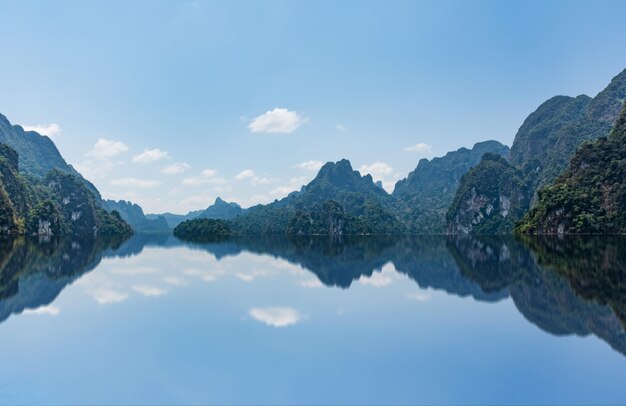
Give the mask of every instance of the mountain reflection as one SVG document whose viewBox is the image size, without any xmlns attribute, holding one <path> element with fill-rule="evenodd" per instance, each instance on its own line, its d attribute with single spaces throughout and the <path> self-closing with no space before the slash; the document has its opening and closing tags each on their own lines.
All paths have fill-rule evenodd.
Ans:
<svg viewBox="0 0 626 406">
<path fill-rule="evenodd" d="M 208 243 L 187 243 L 167 235 L 137 235 L 126 241 L 54 239 L 49 241 L 22 239 L 0 240 L 0 323 L 13 314 L 51 304 L 65 286 L 95 268 L 104 257 L 126 257 L 138 255 L 147 247 L 173 248 L 182 246 L 210 253 L 218 260 L 239 255 L 244 252 L 268 255 L 298 265 L 314 274 L 326 286 L 346 289 L 362 277 L 371 277 L 387 264 L 392 264 L 396 271 L 407 276 L 421 287 L 444 291 L 450 294 L 485 302 L 496 302 L 510 297 L 519 311 L 527 320 L 552 335 L 596 335 L 622 354 L 626 354 L 626 286 L 626 237 L 602 237 L 528 238 L 521 240 L 510 237 L 433 236 L 411 237 L 345 237 L 341 238 L 311 237 L 290 238 L 273 236 L 232 238 Z"/>
<path fill-rule="evenodd" d="M 123 241 L 119 239 L 87 238 L 76 239 L 70 238 L 50 238 L 44 239 L 18 238 L 16 239 L 0 239 L 0 322 L 4 321 L 12 314 L 21 313 L 25 310 L 37 308 L 52 303 L 64 287 L 96 267 L 104 255 L 110 255 L 118 248 Z"/>
</svg>

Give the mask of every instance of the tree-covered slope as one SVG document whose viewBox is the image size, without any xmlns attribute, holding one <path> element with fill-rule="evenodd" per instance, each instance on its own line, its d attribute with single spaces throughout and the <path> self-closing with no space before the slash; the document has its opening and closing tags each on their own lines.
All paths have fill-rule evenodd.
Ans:
<svg viewBox="0 0 626 406">
<path fill-rule="evenodd" d="M 238 234 L 333 234 L 396 234 L 405 231 L 394 212 L 392 198 L 386 191 L 375 184 L 370 175 L 363 176 L 351 166 L 350 161 L 344 160 L 326 163 L 320 170 L 315 178 L 298 192 L 294 192 L 282 200 L 265 205 L 259 205 L 249 208 L 241 215 L 231 220 L 232 232 Z"/>
<path fill-rule="evenodd" d="M 452 234 L 508 234 L 515 224 L 515 221 L 521 217 L 528 206 L 530 198 L 529 188 L 526 184 L 520 171 L 514 167 L 505 159 L 497 154 L 484 154 L 482 162 L 462 177 L 458 190 L 448 213 L 448 232 Z"/>
<path fill-rule="evenodd" d="M 19 155 L 10 147 L 0 143 L 0 234 L 58 235 L 127 235 L 131 233 L 130 227 L 122 220 L 117 212 L 110 213 L 101 208 L 92 192 L 88 189 L 83 180 L 74 175 L 55 169 L 51 170 L 43 179 L 20 175 L 19 170 Z"/>
<path fill-rule="evenodd" d="M 508 147 L 496 141 L 486 141 L 474 145 L 472 149 L 463 148 L 448 153 L 444 156 L 430 160 L 424 159 L 420 160 L 415 170 L 410 173 L 407 178 L 397 182 L 393 194 L 395 201 L 396 210 L 400 218 L 406 225 L 409 232 L 421 234 L 436 233 L 444 233 L 446 229 L 446 213 L 453 200 L 461 178 L 466 173 L 473 167 L 478 164 L 485 153 L 492 153 L 504 156 L 508 156 L 509 151 Z"/>
<path fill-rule="evenodd" d="M 215 219 L 223 219 L 225 220 L 234 218 L 244 213 L 244 209 L 236 203 L 232 202 L 227 202 L 218 197 L 213 204 L 199 214 L 196 218 Z"/>
<path fill-rule="evenodd" d="M 590 233 L 626 233 L 626 107 L 610 135 L 582 145 L 572 159 L 567 170 L 557 179 L 555 183 L 540 190 L 538 203 L 524 218 L 517 228 L 518 232 L 535 234 Z"/>
<path fill-rule="evenodd" d="M 16 151 L 19 155 L 19 164 L 21 173 L 38 178 L 44 178 L 50 170 L 57 169 L 75 176 L 82 180 L 98 201 L 102 198 L 94 185 L 85 179 L 70 165 L 62 157 L 53 141 L 49 138 L 34 131 L 25 131 L 20 125 L 12 125 L 4 115 L 0 114 L 0 143 L 8 145 Z"/>
<path fill-rule="evenodd" d="M 488 228 L 513 231 L 512 224 L 520 220 L 522 215 L 536 204 L 538 190 L 542 187 L 550 184 L 565 170 L 577 149 L 584 143 L 607 135 L 618 117 L 621 106 L 626 97 L 626 70 L 615 77 L 608 86 L 593 99 L 583 95 L 576 97 L 556 96 L 545 102 L 525 120 L 515 136 L 510 156 L 510 163 L 518 171 L 516 175 L 523 177 L 523 182 L 518 182 L 521 188 L 514 193 L 520 196 L 530 193 L 531 198 L 527 206 L 509 218 L 492 218 L 491 222 L 502 222 L 498 225 L 493 224 Z M 469 172 L 478 171 L 481 175 L 466 178 L 465 190 L 493 188 L 492 178 L 499 178 L 498 171 L 504 168 L 484 167 L 482 162 Z M 455 212 L 460 206 L 451 206 L 448 219 L 455 219 L 455 224 L 449 224 L 449 230 L 459 233 L 481 230 L 471 223 L 475 220 L 479 222 L 484 219 L 464 217 Z M 507 190 L 497 191 L 493 193 L 507 193 Z M 515 183 L 504 185 L 510 189 Z"/>
</svg>

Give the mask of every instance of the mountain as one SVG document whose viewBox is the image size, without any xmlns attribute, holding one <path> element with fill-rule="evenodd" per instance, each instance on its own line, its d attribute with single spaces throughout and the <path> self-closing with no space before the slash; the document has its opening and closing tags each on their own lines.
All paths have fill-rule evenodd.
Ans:
<svg viewBox="0 0 626 406">
<path fill-rule="evenodd" d="M 103 206 L 110 211 L 116 210 L 126 222 L 128 222 L 135 232 L 142 233 L 170 233 L 170 228 L 164 216 L 161 216 L 151 219 L 145 216 L 143 210 L 140 206 L 129 201 L 119 200 L 121 201 L 107 200 L 103 200 Z"/>
<path fill-rule="evenodd" d="M 244 210 L 237 203 L 231 202 L 226 202 L 219 197 L 218 197 L 213 204 L 196 216 L 197 218 L 214 219 L 222 219 L 224 220 L 231 219 L 239 215 L 243 214 Z"/>
<path fill-rule="evenodd" d="M 193 219 L 197 218 L 199 214 L 205 210 L 196 210 L 183 215 L 179 214 L 169 213 L 169 212 L 158 214 L 145 214 L 146 218 L 152 220 L 162 217 L 164 218 L 167 224 L 170 229 L 174 229 L 177 225 L 184 221 Z"/>
<path fill-rule="evenodd" d="M 10 145 L 0 143 L 0 234 L 59 235 L 130 235 L 132 231 L 127 223 L 123 221 L 118 212 L 108 212 L 102 208 L 99 193 L 92 191 L 96 188 L 86 181 L 70 166 L 63 159 L 50 139 L 35 132 L 24 132 L 20 126 L 11 126 L 4 116 L 0 116 L 0 139 L 10 142 L 26 153 L 27 157 L 23 159 L 19 151 Z"/>
<path fill-rule="evenodd" d="M 626 107 L 624 107 L 619 119 L 610 135 L 582 145 L 572 159 L 566 171 L 551 185 L 540 190 L 538 202 L 517 227 L 517 231 L 523 233 L 540 234 L 587 233 L 626 234 Z"/>
<path fill-rule="evenodd" d="M 244 213 L 245 209 L 241 208 L 237 203 L 231 202 L 227 202 L 218 197 L 212 205 L 203 210 L 192 211 L 183 215 L 170 213 L 168 212 L 160 214 L 146 214 L 145 217 L 150 220 L 154 220 L 160 217 L 164 218 L 169 229 L 174 229 L 181 223 L 188 220 L 192 220 L 198 218 L 227 220 L 232 219 Z"/>
<path fill-rule="evenodd" d="M 354 170 L 348 160 L 343 159 L 337 162 L 327 162 L 320 170 L 315 178 L 298 192 L 292 193 L 283 199 L 264 206 L 258 205 L 247 209 L 245 213 L 232 220 L 232 232 L 238 234 L 374 234 L 390 234 L 403 232 L 403 228 L 393 212 L 392 199 L 388 193 L 374 183 L 371 175 L 362 176 L 358 171 Z"/>
<path fill-rule="evenodd" d="M 516 220 L 523 215 L 530 202 L 530 192 L 521 172 L 500 155 L 488 153 L 483 156 L 481 163 L 461 178 L 460 185 L 448 213 L 448 234 L 507 234 L 512 230 Z"/>
<path fill-rule="evenodd" d="M 22 174 L 29 175 L 38 178 L 44 178 L 50 170 L 55 169 L 74 175 L 80 179 L 94 195 L 98 203 L 101 199 L 100 194 L 95 186 L 90 182 L 85 179 L 70 165 L 66 162 L 51 139 L 34 131 L 24 131 L 23 127 L 16 125 L 12 125 L 4 115 L 0 114 L 0 143 L 7 145 L 14 149 L 19 154 L 19 166 Z"/>
<path fill-rule="evenodd" d="M 406 222 L 409 232 L 418 234 L 439 233 L 444 233 L 446 229 L 446 213 L 453 200 L 461 178 L 466 173 L 473 167 L 478 164 L 485 153 L 492 153 L 507 157 L 509 153 L 508 147 L 496 141 L 486 141 L 475 144 L 472 149 L 462 148 L 448 153 L 444 156 L 430 160 L 424 159 L 420 160 L 415 170 L 410 173 L 407 178 L 397 182 L 392 195 L 396 201 L 396 208 L 402 221 Z"/>
<path fill-rule="evenodd" d="M 577 97 L 557 96 L 548 100 L 538 107 L 524 122 L 516 134 L 510 153 L 510 163 L 517 170 L 515 177 L 522 177 L 522 182 L 502 183 L 503 190 L 494 189 L 492 179 L 500 178 L 498 172 L 502 167 L 498 168 L 491 163 L 480 164 L 473 168 L 479 175 L 467 177 L 463 190 L 491 190 L 492 195 L 511 194 L 522 197 L 530 193 L 531 199 L 522 211 L 517 210 L 508 217 L 490 217 L 489 221 L 493 223 L 486 228 L 513 231 L 511 225 L 520 220 L 522 215 L 536 203 L 538 195 L 537 191 L 553 182 L 567 167 L 579 146 L 584 143 L 607 135 L 617 119 L 623 102 L 626 98 L 626 69 L 614 78 L 606 88 L 593 98 L 583 95 Z M 450 208 L 448 219 L 454 222 L 447 227 L 456 232 L 474 232 L 482 228 L 475 225 L 471 221 L 482 222 L 484 218 L 462 216 L 457 210 L 463 209 L 460 205 Z M 481 203 L 482 207 L 474 209 L 484 212 L 490 204 L 487 200 Z M 509 190 L 515 183 L 521 188 L 516 191 Z"/>
<path fill-rule="evenodd" d="M 0 200 L 3 204 L 0 208 L 0 234 L 54 235 L 128 235 L 132 232 L 127 224 L 122 220 L 117 212 L 108 213 L 99 205 L 95 197 L 82 180 L 75 176 L 54 168 L 42 179 L 21 176 L 19 169 L 19 154 L 9 146 L 0 144 Z"/>
</svg>

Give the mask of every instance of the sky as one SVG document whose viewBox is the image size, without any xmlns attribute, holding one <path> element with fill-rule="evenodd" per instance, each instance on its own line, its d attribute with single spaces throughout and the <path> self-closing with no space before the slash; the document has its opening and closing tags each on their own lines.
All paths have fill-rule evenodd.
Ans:
<svg viewBox="0 0 626 406">
<path fill-rule="evenodd" d="M 396 181 L 407 176 L 421 158 L 430 158 L 492 138 L 509 145 L 523 120 L 544 101 L 555 95 L 595 95 L 626 67 L 626 43 L 623 39 L 626 2 L 541 1 L 537 2 L 469 1 L 130 1 L 58 1 L 0 0 L 0 110 L 10 121 L 51 136 L 65 159 L 96 185 L 105 198 L 132 200 L 149 213 L 171 212 L 180 213 L 208 207 L 218 196 L 246 207 L 284 197 L 312 179 L 322 163 L 346 158 L 362 173 L 370 173 L 391 192 Z"/>
</svg>

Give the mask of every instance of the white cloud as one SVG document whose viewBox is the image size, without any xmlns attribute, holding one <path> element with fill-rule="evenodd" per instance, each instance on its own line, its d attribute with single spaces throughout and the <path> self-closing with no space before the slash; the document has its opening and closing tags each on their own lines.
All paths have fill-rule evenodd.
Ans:
<svg viewBox="0 0 626 406">
<path fill-rule="evenodd" d="M 179 209 L 183 209 L 188 211 L 191 210 L 196 210 L 200 208 L 206 208 L 215 201 L 216 196 L 212 195 L 204 194 L 199 195 L 195 195 L 189 196 L 181 200 L 177 205 Z"/>
<path fill-rule="evenodd" d="M 346 132 L 348 130 L 341 124 L 337 124 L 336 127 L 336 129 L 342 132 Z"/>
<path fill-rule="evenodd" d="M 140 154 L 133 157 L 133 162 L 138 163 L 148 163 L 160 160 L 165 158 L 168 156 L 168 152 L 157 148 L 155 149 L 146 149 Z"/>
<path fill-rule="evenodd" d="M 90 179 L 100 179 L 104 178 L 118 166 L 124 162 L 119 161 L 115 161 L 108 159 L 97 159 L 95 160 L 87 160 L 77 164 L 74 164 L 75 169 L 82 174 L 85 178 Z"/>
<path fill-rule="evenodd" d="M 298 323 L 301 319 L 301 317 L 297 310 L 289 307 L 268 307 L 264 308 L 253 308 L 249 310 L 249 315 L 258 321 L 274 327 L 284 327 Z"/>
<path fill-rule="evenodd" d="M 276 182 L 276 179 L 260 176 L 254 176 L 251 181 L 252 186 L 263 185 L 268 184 Z"/>
<path fill-rule="evenodd" d="M 183 179 L 183 184 L 191 186 L 197 186 L 206 183 L 207 181 L 206 179 L 198 177 L 193 177 L 189 178 Z"/>
<path fill-rule="evenodd" d="M 322 161 L 311 160 L 309 161 L 302 162 L 294 166 L 297 168 L 310 171 L 319 171 L 324 164 Z"/>
<path fill-rule="evenodd" d="M 118 179 L 113 179 L 108 183 L 114 186 L 127 186 L 145 188 L 149 188 L 159 186 L 160 182 L 155 180 L 151 180 L 135 178 L 122 178 Z"/>
<path fill-rule="evenodd" d="M 201 176 L 207 178 L 211 178 L 216 176 L 218 172 L 217 170 L 211 169 L 205 169 L 201 172 Z"/>
<path fill-rule="evenodd" d="M 254 177 L 255 176 L 255 172 L 253 170 L 249 169 L 245 169 L 237 175 L 235 177 L 236 180 L 242 180 Z"/>
<path fill-rule="evenodd" d="M 216 176 L 219 171 L 212 169 L 204 169 L 199 177 L 190 177 L 183 180 L 183 184 L 190 186 L 196 186 L 204 184 L 224 185 L 228 183 L 228 182 L 225 178 Z"/>
<path fill-rule="evenodd" d="M 23 313 L 26 314 L 44 315 L 48 315 L 55 316 L 59 314 L 61 309 L 60 308 L 53 305 L 49 305 L 45 306 L 41 306 L 37 308 L 33 309 L 25 309 Z"/>
<path fill-rule="evenodd" d="M 368 165 L 362 165 L 359 169 L 362 174 L 371 174 L 374 179 L 378 180 L 389 174 L 393 171 L 392 167 L 386 163 L 378 161 Z"/>
<path fill-rule="evenodd" d="M 150 297 L 156 297 L 164 295 L 168 292 L 167 291 L 161 288 L 155 286 L 143 285 L 136 285 L 138 286 L 133 286 L 133 290 L 142 294 L 145 296 Z"/>
<path fill-rule="evenodd" d="M 61 127 L 57 124 L 52 123 L 48 124 L 40 124 L 31 126 L 27 125 L 23 126 L 24 131 L 34 131 L 42 135 L 45 135 L 51 138 L 53 138 L 61 133 Z"/>
<path fill-rule="evenodd" d="M 184 173 L 187 170 L 191 168 L 191 166 L 184 162 L 180 162 L 182 163 L 175 163 L 166 167 L 161 170 L 161 173 L 171 175 L 175 175 Z"/>
<path fill-rule="evenodd" d="M 99 288 L 93 290 L 90 292 L 94 298 L 99 304 L 103 304 L 116 303 L 124 301 L 129 296 L 125 293 L 121 292 L 111 289 L 107 288 Z"/>
<path fill-rule="evenodd" d="M 120 141 L 109 140 L 107 139 L 101 138 L 95 143 L 94 147 L 85 155 L 99 159 L 107 159 L 124 152 L 128 151 L 128 147 Z"/>
<path fill-rule="evenodd" d="M 185 279 L 174 276 L 168 276 L 163 278 L 163 281 L 168 284 L 174 286 L 184 286 L 188 285 L 188 283 Z"/>
<path fill-rule="evenodd" d="M 431 145 L 424 143 L 418 143 L 404 148 L 404 151 L 409 152 L 415 152 L 423 154 L 430 154 L 432 150 L 432 149 Z"/>
<path fill-rule="evenodd" d="M 430 299 L 432 297 L 431 296 L 430 292 L 429 292 L 417 291 L 419 292 L 415 292 L 411 293 L 405 295 L 408 299 L 420 302 L 424 302 Z"/>
<path fill-rule="evenodd" d="M 375 287 L 383 287 L 388 285 L 392 283 L 394 278 L 397 274 L 394 267 L 392 263 L 387 263 L 382 267 L 381 271 L 377 272 L 376 271 L 369 277 L 364 275 L 360 277 L 358 281 L 360 284 L 367 285 Z"/>
<path fill-rule="evenodd" d="M 253 119 L 251 123 L 248 126 L 251 132 L 274 133 L 291 133 L 298 129 L 304 120 L 300 114 L 294 111 L 290 111 L 284 108 L 276 108 Z"/>
<path fill-rule="evenodd" d="M 297 177 L 291 178 L 287 185 L 277 187 L 270 191 L 270 195 L 276 198 L 280 198 L 285 196 L 294 191 L 300 190 L 302 186 L 306 183 L 308 179 L 305 175 L 301 177 Z"/>
<path fill-rule="evenodd" d="M 386 286 L 392 283 L 393 279 L 388 275 L 379 272 L 375 272 L 369 277 L 363 276 L 359 279 L 359 283 L 376 287 L 381 287 Z"/>
</svg>

